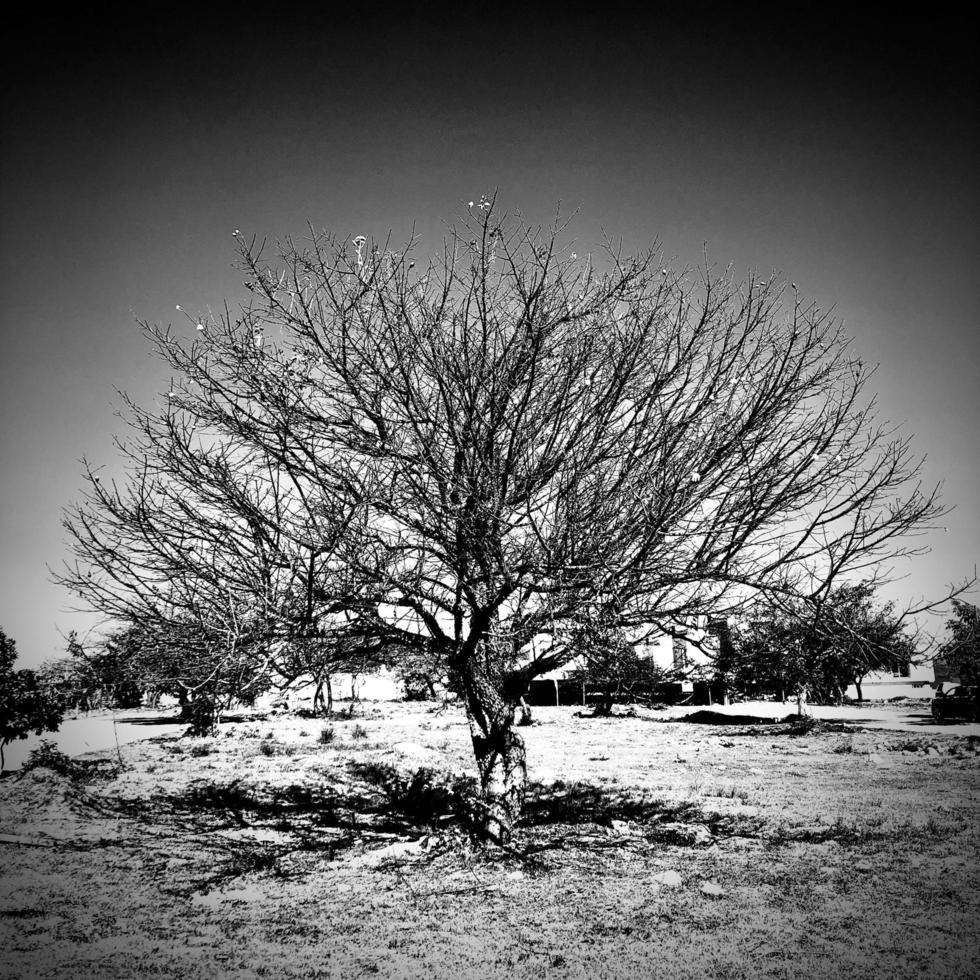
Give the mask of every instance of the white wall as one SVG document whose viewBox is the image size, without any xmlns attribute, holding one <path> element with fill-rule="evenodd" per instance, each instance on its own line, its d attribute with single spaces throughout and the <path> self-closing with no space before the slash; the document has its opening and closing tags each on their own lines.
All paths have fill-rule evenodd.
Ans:
<svg viewBox="0 0 980 980">
<path fill-rule="evenodd" d="M 931 665 L 914 665 L 910 667 L 909 678 L 897 677 L 891 672 L 875 672 L 866 676 L 861 685 L 861 692 L 864 700 L 886 700 L 890 698 L 903 696 L 921 698 L 931 698 L 934 694 L 934 673 Z M 847 697 L 857 699 L 857 686 L 852 684 L 847 689 L 845 693 Z"/>
</svg>

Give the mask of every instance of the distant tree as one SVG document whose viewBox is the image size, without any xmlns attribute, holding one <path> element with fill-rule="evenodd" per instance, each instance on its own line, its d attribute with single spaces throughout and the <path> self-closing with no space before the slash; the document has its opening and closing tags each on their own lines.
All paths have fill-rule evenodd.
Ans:
<svg viewBox="0 0 980 980">
<path fill-rule="evenodd" d="M 654 687 L 665 680 L 667 672 L 657 666 L 653 659 L 640 657 L 621 629 L 591 625 L 578 630 L 574 643 L 583 661 L 582 665 L 571 673 L 570 677 L 593 689 L 596 697 L 594 712 L 596 716 L 610 717 L 616 703 L 626 703 L 639 697 L 649 698 Z"/>
<path fill-rule="evenodd" d="M 36 672 L 28 669 L 14 670 L 13 666 L 16 659 L 15 641 L 0 628 L 0 771 L 5 764 L 4 749 L 11 740 L 26 738 L 31 733 L 40 735 L 45 732 L 56 731 L 60 725 L 63 713 L 58 705 L 41 686 Z"/>
<path fill-rule="evenodd" d="M 73 655 L 68 655 L 43 662 L 37 672 L 40 683 L 50 698 L 58 704 L 63 710 L 86 711 L 91 707 L 92 688 L 90 675 Z"/>
<path fill-rule="evenodd" d="M 418 650 L 401 651 L 394 665 L 403 686 L 405 699 L 414 701 L 435 700 L 441 692 L 445 693 L 445 667 Z"/>
<path fill-rule="evenodd" d="M 959 676 L 961 683 L 976 685 L 980 684 L 980 610 L 977 605 L 960 600 L 953 599 L 953 616 L 947 622 L 948 638 L 940 648 L 939 655 L 951 671 Z"/>
<path fill-rule="evenodd" d="M 727 618 L 717 618 L 708 620 L 706 632 L 711 642 L 710 658 L 712 679 L 710 683 L 714 694 L 720 702 L 727 704 L 739 671 L 739 663 L 737 653 L 734 646 L 731 626 Z"/>
<path fill-rule="evenodd" d="M 861 682 L 868 673 L 879 670 L 900 671 L 908 668 L 915 654 L 914 641 L 906 632 L 906 622 L 891 603 L 876 605 L 872 582 L 840 586 L 818 598 L 756 605 L 746 625 L 733 631 L 733 672 L 736 682 L 751 689 L 776 689 L 784 699 L 788 693 L 796 697 L 801 714 L 808 699 L 840 702 L 848 685 L 855 684 L 861 699 Z"/>
<path fill-rule="evenodd" d="M 112 631 L 108 635 L 83 642 L 73 630 L 68 637 L 67 656 L 44 663 L 39 672 L 42 684 L 64 708 L 85 711 L 95 708 L 133 708 L 142 704 L 144 688 L 131 667 L 125 642 L 126 631 Z"/>
<path fill-rule="evenodd" d="M 312 703 L 314 712 L 328 716 L 333 710 L 333 691 L 332 674 L 347 673 L 355 676 L 373 671 L 399 659 L 394 651 L 385 648 L 378 640 L 358 635 L 354 630 L 346 633 L 337 630 L 324 637 L 315 634 L 307 637 L 297 636 L 278 645 L 272 664 L 282 686 L 287 686 L 300 679 L 310 680 L 314 687 Z M 355 705 L 352 698 L 351 711 Z"/>
<path fill-rule="evenodd" d="M 275 652 L 259 638 L 253 638 L 251 643 L 239 635 L 231 652 L 226 648 L 220 636 L 201 630 L 195 621 L 177 619 L 169 622 L 155 621 L 132 623 L 108 636 L 104 644 L 125 667 L 127 674 L 142 689 L 157 697 L 164 694 L 176 697 L 181 708 L 181 716 L 188 721 L 193 732 L 201 735 L 213 732 L 222 713 L 237 703 L 249 703 L 273 685 Z"/>
<path fill-rule="evenodd" d="M 416 263 L 413 249 L 312 232 L 305 243 L 281 242 L 270 262 L 265 243 L 238 236 L 248 301 L 239 311 L 190 319 L 190 342 L 169 328 L 145 328 L 175 379 L 159 408 L 127 407 L 133 435 L 122 447 L 128 474 L 119 487 L 87 469 L 88 495 L 65 521 L 77 559 L 60 577 L 87 604 L 126 623 L 192 623 L 223 676 L 228 665 L 259 670 L 271 642 L 349 627 L 403 649 L 436 649 L 467 709 L 480 788 L 481 833 L 507 842 L 521 813 L 527 781 L 525 750 L 514 719 L 532 680 L 574 660 L 574 625 L 589 618 L 626 630 L 702 615 L 734 615 L 757 596 L 810 596 L 844 575 L 916 553 L 906 537 L 932 525 L 943 512 L 935 491 L 923 488 L 909 442 L 875 418 L 866 369 L 837 322 L 776 277 L 737 279 L 709 267 L 678 275 L 655 249 L 633 257 L 614 246 L 578 252 L 559 222 L 543 232 L 486 199 L 472 205 L 433 259 Z"/>
</svg>

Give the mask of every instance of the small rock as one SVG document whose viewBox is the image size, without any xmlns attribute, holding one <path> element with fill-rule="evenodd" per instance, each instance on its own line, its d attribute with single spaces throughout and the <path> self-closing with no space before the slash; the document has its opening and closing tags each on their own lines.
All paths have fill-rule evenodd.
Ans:
<svg viewBox="0 0 980 980">
<path fill-rule="evenodd" d="M 707 896 L 712 897 L 720 897 L 725 893 L 723 888 L 714 880 L 704 882 L 701 886 L 700 891 Z"/>
<path fill-rule="evenodd" d="M 625 835 L 630 833 L 630 827 L 627 821 L 612 819 L 610 822 L 610 828 L 615 834 Z"/>
<path fill-rule="evenodd" d="M 677 871 L 672 870 L 668 870 L 657 873 L 652 876 L 652 881 L 658 885 L 665 888 L 677 888 L 682 886 L 683 880 L 681 876 Z"/>
<path fill-rule="evenodd" d="M 421 762 L 433 762 L 439 758 L 438 753 L 419 744 L 407 741 L 404 741 L 393 744 L 392 748 L 401 755 L 406 758 Z"/>
<path fill-rule="evenodd" d="M 397 842 L 382 848 L 369 851 L 352 859 L 349 863 L 353 865 L 360 865 L 370 867 L 376 867 L 386 861 L 418 857 L 424 849 L 425 841 L 409 841 L 407 842 Z"/>
</svg>

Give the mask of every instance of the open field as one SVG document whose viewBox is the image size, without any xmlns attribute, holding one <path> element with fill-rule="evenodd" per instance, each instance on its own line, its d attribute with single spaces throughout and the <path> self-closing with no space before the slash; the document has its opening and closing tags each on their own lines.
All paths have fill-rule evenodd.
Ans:
<svg viewBox="0 0 980 980">
<path fill-rule="evenodd" d="M 0 782 L 0 975 L 14 977 L 412 977 L 931 978 L 976 976 L 980 928 L 980 741 L 972 726 L 894 730 L 833 719 L 801 735 L 787 725 L 723 726 L 688 724 L 651 711 L 606 720 L 578 717 L 573 708 L 535 709 L 536 724 L 525 730 L 532 790 L 525 822 L 515 848 L 482 850 L 470 846 L 458 815 L 471 763 L 466 720 L 459 711 L 416 704 L 365 704 L 353 719 L 313 720 L 286 716 L 224 724 L 218 738 L 190 739 L 170 735 L 121 747 L 76 773 L 36 769 Z"/>
</svg>

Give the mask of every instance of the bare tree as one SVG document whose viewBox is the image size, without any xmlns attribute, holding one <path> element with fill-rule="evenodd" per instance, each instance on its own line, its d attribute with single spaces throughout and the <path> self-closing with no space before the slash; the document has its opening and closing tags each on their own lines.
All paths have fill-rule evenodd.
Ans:
<svg viewBox="0 0 980 980">
<path fill-rule="evenodd" d="M 756 596 L 820 597 L 846 576 L 883 577 L 882 562 L 916 553 L 908 540 L 943 514 L 935 491 L 921 489 L 909 442 L 876 421 L 865 368 L 834 319 L 774 277 L 737 281 L 729 270 L 675 273 L 652 251 L 632 258 L 608 243 L 599 256 L 576 254 L 559 222 L 543 233 L 484 199 L 466 212 L 439 255 L 416 268 L 413 243 L 403 251 L 314 232 L 306 243 L 280 242 L 270 263 L 265 244 L 238 238 L 251 301 L 241 312 L 201 320 L 188 343 L 169 330 L 146 328 L 180 382 L 168 407 L 155 414 L 132 408 L 143 441 L 128 452 L 137 465 L 126 493 L 99 487 L 68 522 L 81 561 L 65 581 L 96 607 L 117 615 L 138 604 L 177 606 L 233 638 L 246 620 L 273 631 L 342 629 L 425 653 L 448 674 L 466 703 L 482 792 L 482 829 L 490 839 L 507 841 L 522 808 L 526 779 L 525 751 L 513 719 L 532 678 L 569 662 L 578 626 L 590 623 L 639 637 L 659 624 L 681 627 L 694 615 L 729 615 Z"/>
<path fill-rule="evenodd" d="M 657 686 L 667 679 L 669 672 L 659 667 L 652 658 L 641 657 L 622 630 L 581 627 L 573 641 L 574 648 L 581 657 L 581 665 L 570 674 L 570 678 L 592 687 L 597 696 L 594 711 L 595 717 L 611 717 L 616 703 L 643 698 L 649 699 Z"/>
<path fill-rule="evenodd" d="M 784 596 L 755 604 L 743 624 L 736 624 L 733 630 L 734 654 L 729 663 L 735 677 L 796 697 L 799 714 L 803 715 L 809 697 L 825 702 L 842 701 L 848 685 L 855 684 L 861 701 L 863 678 L 873 671 L 906 672 L 917 657 L 916 651 L 923 639 L 909 628 L 908 618 L 896 610 L 894 603 L 878 603 L 871 583 L 844 584 L 817 598 L 791 599 Z"/>
</svg>

